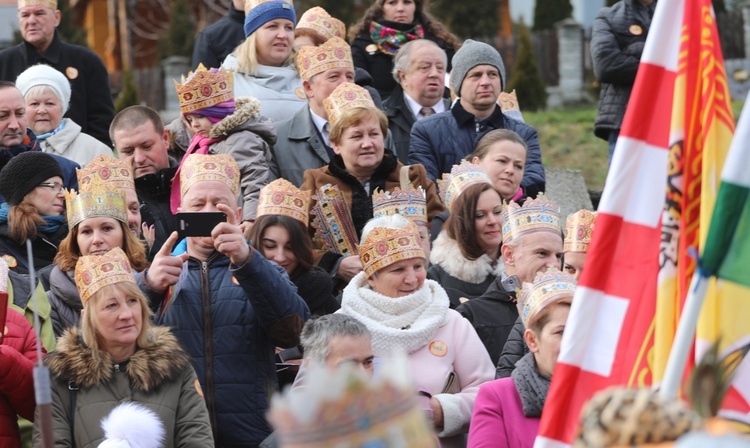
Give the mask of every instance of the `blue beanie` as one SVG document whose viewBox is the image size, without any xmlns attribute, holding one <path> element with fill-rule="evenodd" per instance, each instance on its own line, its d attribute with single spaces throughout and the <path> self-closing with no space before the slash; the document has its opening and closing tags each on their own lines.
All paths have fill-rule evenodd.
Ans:
<svg viewBox="0 0 750 448">
<path fill-rule="evenodd" d="M 244 32 L 246 38 L 266 23 L 272 20 L 279 19 L 289 19 L 296 27 L 296 14 L 292 5 L 284 1 L 269 1 L 260 4 L 247 12 L 244 23 Z"/>
</svg>

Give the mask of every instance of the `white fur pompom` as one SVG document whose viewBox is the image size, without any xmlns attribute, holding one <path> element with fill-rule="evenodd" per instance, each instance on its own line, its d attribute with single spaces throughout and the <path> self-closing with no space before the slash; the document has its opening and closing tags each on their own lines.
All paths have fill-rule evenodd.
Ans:
<svg viewBox="0 0 750 448">
<path fill-rule="evenodd" d="M 102 420 L 101 426 L 105 434 L 105 440 L 100 444 L 99 448 L 162 448 L 165 436 L 165 429 L 163 423 L 156 413 L 142 405 L 130 402 L 119 404 L 109 415 Z"/>
</svg>

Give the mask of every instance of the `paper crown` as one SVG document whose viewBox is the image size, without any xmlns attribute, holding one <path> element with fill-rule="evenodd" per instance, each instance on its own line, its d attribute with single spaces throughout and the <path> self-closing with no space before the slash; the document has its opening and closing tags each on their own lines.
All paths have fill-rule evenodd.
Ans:
<svg viewBox="0 0 750 448">
<path fill-rule="evenodd" d="M 446 206 L 449 210 L 452 202 L 456 198 L 471 185 L 482 183 L 491 183 L 490 178 L 481 166 L 464 160 L 459 164 L 453 166 L 450 173 L 444 173 L 441 179 L 437 180 L 440 196 Z"/>
<path fill-rule="evenodd" d="M 267 215 L 280 215 L 289 217 L 301 222 L 307 227 L 309 223 L 308 218 L 308 213 L 311 194 L 309 191 L 302 191 L 285 179 L 277 179 L 261 189 L 260 194 L 256 217 Z"/>
<path fill-rule="evenodd" d="M 302 81 L 309 81 L 313 76 L 334 68 L 349 68 L 354 70 L 351 48 L 344 40 L 338 37 L 333 37 L 320 46 L 306 46 L 300 49 L 297 58 L 297 65 Z"/>
<path fill-rule="evenodd" d="M 93 159 L 83 168 L 77 171 L 79 191 L 85 191 L 87 185 L 93 182 L 97 177 L 107 184 L 111 188 L 124 190 L 129 189 L 135 190 L 134 181 L 130 164 L 126 161 L 118 159 L 112 156 L 104 155 L 98 155 Z"/>
<path fill-rule="evenodd" d="M 78 170 L 79 184 L 79 191 L 69 190 L 65 193 L 68 225 L 72 228 L 84 220 L 94 217 L 110 217 L 127 224 L 127 210 L 124 190 L 120 188 L 109 185 L 99 176 L 88 173 L 81 174 L 86 168 Z M 86 182 L 80 182 L 82 177 Z"/>
<path fill-rule="evenodd" d="M 409 375 L 406 360 L 402 358 L 383 360 L 375 379 L 370 379 L 351 365 L 344 365 L 333 372 L 324 366 L 312 363 L 309 372 L 309 382 L 317 386 L 293 389 L 273 398 L 269 416 L 278 436 L 280 446 L 291 448 L 332 447 L 341 448 L 386 447 L 437 448 L 440 444 L 430 427 L 425 410 L 421 407 L 414 388 L 408 381 Z"/>
<path fill-rule="evenodd" d="M 279 1 L 285 3 L 290 3 L 291 5 L 291 2 L 286 0 L 245 0 L 244 7 L 245 14 L 246 14 L 251 10 L 256 7 L 264 3 L 266 3 L 270 1 Z"/>
<path fill-rule="evenodd" d="M 523 235 L 540 231 L 549 231 L 561 235 L 562 230 L 560 224 L 560 213 L 558 204 L 540 193 L 537 198 L 525 200 L 523 207 L 512 201 L 507 204 L 504 208 L 501 217 L 503 239 L 504 243 L 510 242 Z"/>
<path fill-rule="evenodd" d="M 418 228 L 413 221 L 409 221 L 408 225 L 401 229 L 396 229 L 381 227 L 373 228 L 359 247 L 359 254 L 365 275 L 369 278 L 376 272 L 383 268 L 400 261 L 413 258 L 425 258 L 425 254 L 421 246 Z"/>
<path fill-rule="evenodd" d="M 79 257 L 75 269 L 75 280 L 83 305 L 98 291 L 104 287 L 123 282 L 130 282 L 136 285 L 136 281 L 128 261 L 127 256 L 120 247 L 116 247 L 102 255 L 91 255 Z"/>
<path fill-rule="evenodd" d="M 343 22 L 329 15 L 327 11 L 321 7 L 316 6 L 307 10 L 300 18 L 296 28 L 306 28 L 315 31 L 327 40 L 336 37 L 343 39 L 345 38 L 346 28 Z"/>
<path fill-rule="evenodd" d="M 563 252 L 587 252 L 593 232 L 596 213 L 583 209 L 569 215 L 566 221 L 566 231 L 563 248 Z"/>
<path fill-rule="evenodd" d="M 545 272 L 541 272 L 537 273 L 533 283 L 525 282 L 518 298 L 518 305 L 525 328 L 529 328 L 529 326 L 543 309 L 553 303 L 560 302 L 571 303 L 576 287 L 576 280 L 570 275 L 560 271 L 557 268 L 551 267 Z"/>
<path fill-rule="evenodd" d="M 218 181 L 228 186 L 234 195 L 237 195 L 239 191 L 240 175 L 240 169 L 233 157 L 228 154 L 191 154 L 184 160 L 182 168 L 180 172 L 180 192 L 183 197 L 190 187 L 199 182 L 206 181 Z"/>
<path fill-rule="evenodd" d="M 232 72 L 223 68 L 208 70 L 200 63 L 198 67 L 194 72 L 189 73 L 187 78 L 183 76 L 180 83 L 174 81 L 182 113 L 186 114 L 222 103 L 230 100 L 234 98 L 233 88 L 234 80 Z"/>
<path fill-rule="evenodd" d="M 357 107 L 372 108 L 376 107 L 368 91 L 362 87 L 350 82 L 344 82 L 337 87 L 323 102 L 329 122 L 332 124 L 340 118 L 345 111 Z"/>
<path fill-rule="evenodd" d="M 57 11 L 57 0 L 18 0 L 18 9 L 28 6 L 42 6 L 50 8 Z"/>
<path fill-rule="evenodd" d="M 425 192 L 420 186 L 418 189 L 410 188 L 403 190 L 396 188 L 391 192 L 375 191 L 372 197 L 374 218 L 395 215 L 400 215 L 416 223 L 427 223 L 427 209 Z"/>
<path fill-rule="evenodd" d="M 316 238 L 320 240 L 326 251 L 346 255 L 356 255 L 358 236 L 351 217 L 350 210 L 342 193 L 336 185 L 326 184 L 312 197 L 316 202 L 311 212 L 314 217 L 313 225 L 316 230 Z"/>
</svg>

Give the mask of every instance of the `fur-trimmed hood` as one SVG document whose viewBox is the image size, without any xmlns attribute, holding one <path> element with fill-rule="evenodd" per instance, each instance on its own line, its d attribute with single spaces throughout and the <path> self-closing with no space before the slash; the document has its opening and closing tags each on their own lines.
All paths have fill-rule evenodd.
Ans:
<svg viewBox="0 0 750 448">
<path fill-rule="evenodd" d="M 486 281 L 489 275 L 500 276 L 504 270 L 504 263 L 500 257 L 494 266 L 489 256 L 485 254 L 475 260 L 469 260 L 462 254 L 457 242 L 448 236 L 446 231 L 441 231 L 433 243 L 430 258 L 430 262 L 441 267 L 450 275 L 462 281 L 470 283 L 478 284 Z"/>
<path fill-rule="evenodd" d="M 257 99 L 249 97 L 240 97 L 235 99 L 235 112 L 227 116 L 213 126 L 209 133 L 209 138 L 218 138 L 234 132 L 244 123 L 249 120 L 256 121 L 260 116 L 260 103 Z"/>
<path fill-rule="evenodd" d="M 147 392 L 179 376 L 189 365 L 189 357 L 167 327 L 153 327 L 150 331 L 150 338 L 155 344 L 151 347 L 138 349 L 130 359 L 125 368 L 134 388 Z M 75 383 L 82 388 L 91 387 L 97 384 L 110 381 L 113 375 L 113 362 L 109 354 L 101 352 L 95 357 L 91 348 L 84 343 L 79 328 L 70 328 L 58 339 L 56 350 L 46 357 L 45 361 L 53 374 L 67 381 Z"/>
</svg>

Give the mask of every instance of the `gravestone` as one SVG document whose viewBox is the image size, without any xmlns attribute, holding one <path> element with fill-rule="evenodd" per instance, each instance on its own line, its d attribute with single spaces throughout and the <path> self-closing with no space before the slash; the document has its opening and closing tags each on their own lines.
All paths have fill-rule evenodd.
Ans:
<svg viewBox="0 0 750 448">
<path fill-rule="evenodd" d="M 546 181 L 546 195 L 559 204 L 561 211 L 561 217 L 564 222 L 568 215 L 582 209 L 594 210 L 593 208 L 586 184 L 580 170 L 556 168 L 545 167 Z"/>
</svg>

